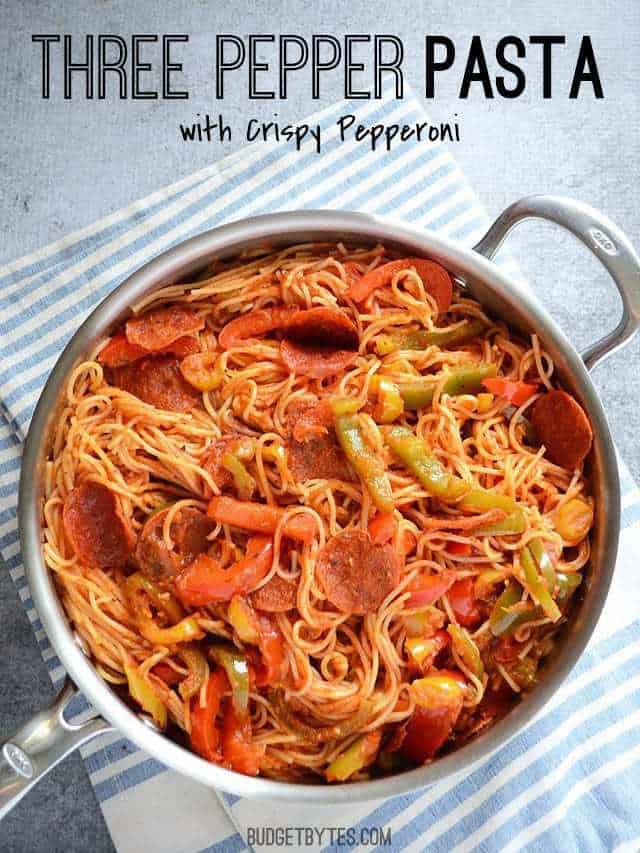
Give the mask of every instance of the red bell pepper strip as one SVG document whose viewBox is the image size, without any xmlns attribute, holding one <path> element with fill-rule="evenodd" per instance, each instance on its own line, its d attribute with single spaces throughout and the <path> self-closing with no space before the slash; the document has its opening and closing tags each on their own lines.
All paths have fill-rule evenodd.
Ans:
<svg viewBox="0 0 640 853">
<path fill-rule="evenodd" d="M 397 523 L 392 512 L 387 513 L 382 512 L 377 514 L 369 522 L 368 527 L 368 531 L 374 544 L 379 545 L 383 545 L 392 540 L 395 535 L 397 528 Z"/>
<path fill-rule="evenodd" d="M 219 562 L 206 554 L 201 554 L 179 574 L 175 582 L 176 593 L 184 605 L 198 607 L 218 601 L 228 601 L 235 595 L 241 595 L 251 590 L 266 576 L 271 567 L 273 559 L 273 542 L 270 538 L 258 536 L 248 540 L 244 559 L 240 560 L 227 569 L 223 569 Z"/>
<path fill-rule="evenodd" d="M 449 541 L 447 544 L 446 550 L 451 554 L 459 556 L 469 556 L 472 552 L 472 547 L 469 542 Z"/>
<path fill-rule="evenodd" d="M 456 575 L 452 572 L 444 572 L 440 574 L 428 575 L 420 575 L 412 581 L 408 588 L 411 594 L 404 606 L 411 608 L 424 607 L 432 604 L 448 591 L 454 583 Z"/>
<path fill-rule="evenodd" d="M 216 717 L 219 711 L 222 697 L 228 688 L 227 678 L 222 670 L 218 670 L 210 674 L 206 689 L 206 696 L 205 705 L 201 707 L 198 694 L 191 701 L 191 732 L 190 737 L 192 749 L 208 761 L 220 762 L 222 757 L 220 746 L 220 734 L 216 722 Z"/>
<path fill-rule="evenodd" d="M 226 702 L 222 730 L 222 754 L 224 762 L 229 765 L 232 770 L 251 776 L 256 776 L 260 768 L 260 761 L 264 755 L 265 747 L 252 743 L 251 718 L 247 715 L 239 715 L 232 702 Z"/>
<path fill-rule="evenodd" d="M 459 624 L 465 627 L 476 627 L 482 620 L 482 616 L 477 606 L 477 602 L 474 591 L 475 584 L 474 578 L 468 577 L 454 583 L 448 591 L 447 595 L 449 603 Z"/>
<path fill-rule="evenodd" d="M 436 675 L 432 675 L 413 681 L 410 689 L 416 704 L 415 709 L 407 724 L 406 734 L 402 747 L 403 754 L 416 763 L 422 764 L 433 758 L 449 736 L 457 720 L 463 705 L 466 681 L 459 673 L 442 670 Z"/>
<path fill-rule="evenodd" d="M 261 654 L 261 663 L 255 674 L 256 685 L 259 687 L 264 686 L 273 686 L 279 683 L 284 675 L 285 654 L 284 639 L 274 619 L 265 613 L 256 613 L 258 624 L 258 644 Z"/>
<path fill-rule="evenodd" d="M 510 380 L 500 377 L 482 379 L 482 385 L 491 393 L 506 400 L 514 405 L 519 407 L 529 400 L 538 390 L 537 384 L 532 384 L 521 381 Z"/>
</svg>

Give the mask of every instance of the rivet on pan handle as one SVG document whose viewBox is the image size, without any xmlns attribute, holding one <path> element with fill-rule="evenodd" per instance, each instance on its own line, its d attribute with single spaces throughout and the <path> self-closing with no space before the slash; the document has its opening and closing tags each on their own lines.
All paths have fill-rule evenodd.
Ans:
<svg viewBox="0 0 640 853">
<path fill-rule="evenodd" d="M 585 204 L 565 197 L 549 195 L 536 195 L 524 198 L 511 205 L 501 214 L 474 248 L 479 253 L 490 259 L 494 257 L 505 238 L 516 225 L 527 219 L 536 218 L 553 222 L 571 232 L 597 257 L 612 277 L 622 298 L 623 310 L 622 318 L 614 330 L 587 348 L 581 355 L 589 371 L 598 363 L 628 342 L 640 328 L 640 260 L 631 243 L 621 230 L 603 214 Z"/>
<path fill-rule="evenodd" d="M 69 705 L 78 692 L 68 677 L 63 688 L 51 706 L 39 712 L 2 745 L 0 752 L 0 820 L 4 817 L 39 780 L 70 753 L 96 737 L 114 729 L 109 723 L 100 717 L 95 717 L 83 723 L 73 724 L 66 720 L 64 714 Z"/>
</svg>

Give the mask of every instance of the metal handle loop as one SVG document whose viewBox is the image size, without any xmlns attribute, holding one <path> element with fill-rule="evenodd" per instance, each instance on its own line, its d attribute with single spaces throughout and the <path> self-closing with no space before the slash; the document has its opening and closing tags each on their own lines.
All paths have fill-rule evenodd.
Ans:
<svg viewBox="0 0 640 853">
<path fill-rule="evenodd" d="M 582 357 L 589 370 L 631 340 L 640 327 L 640 260 L 631 243 L 621 230 L 604 215 L 587 205 L 565 197 L 549 195 L 535 195 L 520 200 L 511 205 L 501 214 L 474 248 L 479 253 L 490 259 L 494 257 L 506 237 L 515 226 L 526 219 L 537 218 L 552 222 L 566 229 L 581 241 L 600 261 L 612 277 L 622 298 L 623 308 L 622 318 L 614 330 L 592 344 L 582 353 Z"/>
<path fill-rule="evenodd" d="M 51 706 L 39 712 L 2 745 L 0 752 L 0 820 L 4 817 L 39 780 L 71 752 L 98 736 L 114 728 L 101 717 L 95 717 L 81 724 L 69 723 L 64 716 L 64 712 L 78 692 L 71 680 L 67 678 L 63 687 Z"/>
</svg>

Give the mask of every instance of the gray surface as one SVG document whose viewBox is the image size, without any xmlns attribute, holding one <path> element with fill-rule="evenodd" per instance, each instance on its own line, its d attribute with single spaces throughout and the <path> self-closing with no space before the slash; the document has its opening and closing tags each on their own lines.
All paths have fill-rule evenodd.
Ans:
<svg viewBox="0 0 640 853">
<path fill-rule="evenodd" d="M 177 124 L 197 112 L 219 112 L 237 129 L 249 115 L 296 119 L 319 107 L 308 100 L 308 79 L 292 84 L 288 102 L 247 102 L 244 74 L 222 104 L 214 102 L 212 74 L 214 35 L 222 32 L 247 33 L 396 33 L 405 41 L 405 78 L 420 95 L 422 86 L 422 34 L 447 34 L 457 43 L 461 64 L 440 78 L 436 101 L 426 105 L 433 120 L 446 120 L 458 113 L 464 138 L 453 150 L 492 215 L 517 197 L 534 192 L 555 192 L 576 196 L 608 213 L 639 245 L 640 213 L 636 198 L 640 167 L 638 72 L 634 59 L 640 52 L 640 17 L 637 1 L 564 3 L 542 0 L 536 3 L 373 3 L 360 0 L 347 4 L 276 2 L 219 4 L 181 0 L 167 8 L 146 0 L 135 3 L 111 2 L 24 3 L 19 0 L 0 0 L 0 92 L 4 131 L 0 137 L 0 262 L 18 257 L 217 159 L 224 151 L 217 145 L 186 145 L 177 140 Z M 190 101 L 64 102 L 58 92 L 48 103 L 39 99 L 38 53 L 29 40 L 32 32 L 191 33 L 190 44 L 176 53 L 184 58 Z M 607 277 L 581 248 L 551 226 L 525 224 L 509 245 L 546 306 L 580 348 L 615 324 L 620 306 Z M 71 759 L 29 797 L 0 828 L 0 848 L 10 850 L 111 850 L 110 840 L 80 761 Z M 489 58 L 497 37 L 506 34 L 562 33 L 568 44 L 554 59 L 554 98 L 542 100 L 539 48 L 528 47 L 526 94 L 516 101 L 486 100 L 476 94 L 464 102 L 456 99 L 469 35 L 480 33 Z M 7 574 L 0 574 L 0 612 L 4 641 L 1 672 L 0 730 L 8 733 L 51 692 L 46 671 Z M 628 403 L 640 397 L 640 341 L 594 373 L 618 446 L 638 479 L 638 406 Z M 580 34 L 592 34 L 606 97 L 598 102 L 587 95 L 573 102 L 565 97 Z M 336 100 L 341 78 L 324 90 L 323 104 Z"/>
</svg>

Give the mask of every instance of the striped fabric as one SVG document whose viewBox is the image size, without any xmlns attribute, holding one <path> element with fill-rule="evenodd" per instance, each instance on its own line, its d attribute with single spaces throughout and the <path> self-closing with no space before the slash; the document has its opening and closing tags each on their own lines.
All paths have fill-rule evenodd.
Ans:
<svg viewBox="0 0 640 853">
<path fill-rule="evenodd" d="M 293 847 L 332 850 L 381 845 L 396 850 L 472 851 L 551 849 L 601 851 L 638 849 L 640 839 L 640 621 L 634 621 L 634 602 L 640 600 L 640 579 L 633 559 L 640 547 L 640 495 L 623 466 L 623 535 L 614 587 L 593 642 L 565 684 L 545 710 L 518 736 L 463 775 L 403 797 L 330 809 L 276 807 L 224 795 L 218 800 L 211 791 L 176 775 L 115 734 L 85 747 L 85 763 L 118 851 L 246 850 L 249 828 L 307 827 L 307 834 L 294 839 Z M 31 599 L 19 551 L 16 508 L 21 443 L 43 383 L 65 343 L 95 305 L 137 267 L 178 242 L 221 223 L 262 212 L 307 207 L 355 209 L 397 217 L 472 245 L 486 227 L 486 216 L 450 153 L 443 146 L 405 143 L 388 152 L 373 152 L 363 143 L 339 143 L 335 121 L 349 111 L 363 124 L 425 120 L 419 104 L 410 96 L 403 101 L 342 102 L 306 120 L 322 127 L 324 151 L 318 156 L 309 145 L 296 155 L 286 146 L 253 145 L 58 242 L 0 269 L 0 550 L 29 616 L 54 683 L 60 683 L 64 673 L 46 638 Z M 281 847 L 281 838 L 256 835 L 255 848 Z M 378 831 L 391 829 L 391 846 Z M 508 271 L 517 276 L 517 268 L 507 259 Z"/>
</svg>

